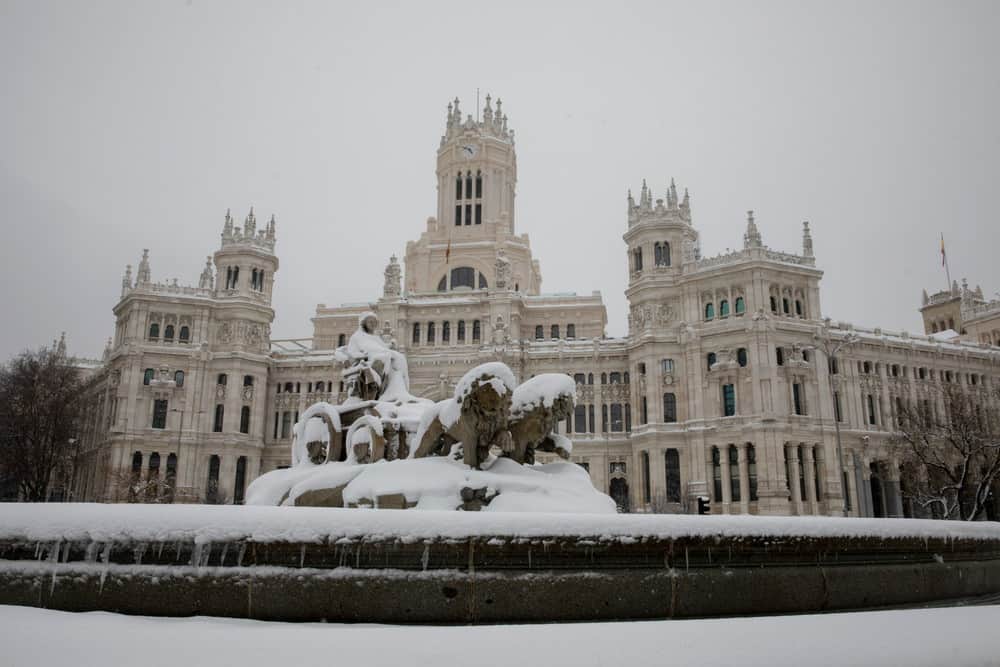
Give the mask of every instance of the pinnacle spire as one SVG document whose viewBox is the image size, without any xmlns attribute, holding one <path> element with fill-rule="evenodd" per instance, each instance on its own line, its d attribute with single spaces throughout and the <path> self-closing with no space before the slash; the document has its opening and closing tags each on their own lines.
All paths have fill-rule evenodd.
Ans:
<svg viewBox="0 0 1000 667">
<path fill-rule="evenodd" d="M 803 237 L 802 241 L 803 247 L 803 256 L 808 257 L 814 257 L 813 242 L 810 231 L 808 221 L 803 221 Z"/>
<path fill-rule="evenodd" d="M 747 224 L 746 231 L 744 235 L 744 248 L 746 249 L 758 247 L 762 247 L 762 237 L 755 223 L 754 215 L 752 210 L 747 210 Z"/>
</svg>

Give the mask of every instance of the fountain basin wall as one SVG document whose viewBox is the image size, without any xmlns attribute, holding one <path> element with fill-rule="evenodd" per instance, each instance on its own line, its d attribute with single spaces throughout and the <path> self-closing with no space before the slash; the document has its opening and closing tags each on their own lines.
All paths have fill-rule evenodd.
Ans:
<svg viewBox="0 0 1000 667">
<path fill-rule="evenodd" d="M 213 615 L 273 620 L 450 623 L 634 619 L 825 611 L 923 603 L 1000 592 L 1000 525 L 909 520 L 641 515 L 625 516 L 224 507 L 48 504 L 6 506 L 0 516 L 0 603 L 79 611 L 99 610 L 162 616 Z"/>
</svg>

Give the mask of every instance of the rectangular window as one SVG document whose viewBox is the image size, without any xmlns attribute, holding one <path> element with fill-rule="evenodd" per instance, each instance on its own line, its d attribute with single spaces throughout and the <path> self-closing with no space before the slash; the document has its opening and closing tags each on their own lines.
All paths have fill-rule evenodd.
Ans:
<svg viewBox="0 0 1000 667">
<path fill-rule="evenodd" d="M 756 462 L 756 455 L 754 445 L 747 443 L 747 456 L 749 484 L 749 501 L 758 501 L 758 484 Z"/>
<path fill-rule="evenodd" d="M 482 224 L 482 204 L 478 202 L 475 206 L 475 224 L 478 225 Z"/>
<path fill-rule="evenodd" d="M 585 433 L 587 430 L 586 405 L 576 405 L 574 409 L 574 430 L 578 433 Z"/>
<path fill-rule="evenodd" d="M 794 414 L 799 415 L 805 415 L 801 384 L 797 383 L 793 383 L 792 387 L 793 393 L 793 404 Z"/>
<path fill-rule="evenodd" d="M 218 433 L 223 431 L 224 412 L 224 408 L 223 404 L 217 404 L 215 408 L 213 427 L 213 431 Z"/>
<path fill-rule="evenodd" d="M 648 411 L 647 400 L 646 396 L 641 396 L 641 405 L 640 424 L 644 425 L 648 423 Z"/>
<path fill-rule="evenodd" d="M 246 478 L 247 458 L 241 455 L 237 460 L 234 484 L 234 504 L 243 504 Z"/>
<path fill-rule="evenodd" d="M 468 226 L 472 224 L 472 204 L 466 204 L 464 213 L 465 217 L 464 225 Z"/>
<path fill-rule="evenodd" d="M 724 416 L 734 416 L 736 413 L 735 389 L 733 384 L 727 384 L 722 387 L 723 400 Z"/>
<path fill-rule="evenodd" d="M 779 367 L 784 365 L 784 357 L 783 348 L 777 347 L 776 350 L 776 363 Z"/>
<path fill-rule="evenodd" d="M 622 404 L 611 404 L 611 432 L 623 432 L 623 415 Z"/>
<path fill-rule="evenodd" d="M 676 394 L 669 392 L 663 395 L 663 400 L 664 422 L 667 423 L 673 423 L 677 421 L 676 400 Z"/>
<path fill-rule="evenodd" d="M 435 342 L 435 322 L 428 322 L 427 324 L 426 343 L 431 344 Z"/>
<path fill-rule="evenodd" d="M 455 223 L 454 221 L 455 226 L 461 226 L 462 222 L 461 221 L 461 217 L 462 205 L 456 205 L 455 208 Z"/>
<path fill-rule="evenodd" d="M 674 359 L 661 359 L 661 372 L 665 375 L 669 375 L 673 374 L 674 370 Z"/>
<path fill-rule="evenodd" d="M 595 406 L 592 404 L 588 406 L 588 415 L 589 433 L 596 433 L 595 426 L 596 428 L 595 413 Z"/>
<path fill-rule="evenodd" d="M 166 420 L 168 408 L 168 400 L 159 399 L 154 401 L 153 415 L 152 420 L 152 428 L 159 429 L 166 429 Z"/>
<path fill-rule="evenodd" d="M 273 439 L 277 440 L 278 438 L 280 418 L 280 413 L 276 411 L 274 417 L 274 428 Z"/>
<path fill-rule="evenodd" d="M 871 426 L 876 424 L 876 418 L 874 398 L 871 394 L 867 395 L 868 418 L 868 422 Z"/>
<path fill-rule="evenodd" d="M 250 426 L 250 406 L 243 406 L 241 409 L 240 430 L 240 433 L 249 434 Z"/>
<path fill-rule="evenodd" d="M 839 392 L 834 392 L 834 406 L 835 418 L 837 422 L 842 422 L 841 405 L 840 396 Z"/>
<path fill-rule="evenodd" d="M 738 460 L 738 448 L 732 445 L 727 446 L 728 452 L 730 480 L 731 500 L 738 503 L 741 499 L 740 490 L 741 481 Z"/>
<path fill-rule="evenodd" d="M 848 511 L 852 510 L 850 491 L 848 480 L 848 475 L 846 471 L 843 471 L 842 476 L 842 487 L 845 507 Z"/>
<path fill-rule="evenodd" d="M 642 477 L 643 491 L 643 503 L 649 503 L 651 499 L 650 468 L 649 455 L 648 451 L 643 451 L 641 454 Z"/>
</svg>

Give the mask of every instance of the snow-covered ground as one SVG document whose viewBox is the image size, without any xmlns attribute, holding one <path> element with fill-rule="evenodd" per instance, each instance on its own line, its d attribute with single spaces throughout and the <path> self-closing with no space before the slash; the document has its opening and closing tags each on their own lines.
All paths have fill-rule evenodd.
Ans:
<svg viewBox="0 0 1000 667">
<path fill-rule="evenodd" d="M 180 619 L 133 617 L 100 612 L 80 614 L 0 605 L 0 663 L 7 665 L 139 666 L 234 665 L 241 667 L 360 665 L 366 667 L 412 665 L 530 666 L 651 665 L 830 665 L 929 666 L 937 667 L 996 666 L 1000 660 L 1000 606 L 703 620 L 450 627 L 321 624 L 294 624 L 200 617 Z"/>
<path fill-rule="evenodd" d="M 522 513 L 514 512 L 464 512 L 293 507 L 52 503 L 29 504 L 7 503 L 0 514 L 0 539 L 25 539 L 33 541 L 88 540 L 101 542 L 194 540 L 203 543 L 241 540 L 316 543 L 344 538 L 396 538 L 408 541 L 498 536 L 524 538 L 571 536 L 585 536 L 608 540 L 701 536 L 738 537 L 747 536 L 780 537 L 899 537 L 1000 540 L 1000 523 L 893 519 L 863 519 L 831 517 L 795 517 Z"/>
</svg>

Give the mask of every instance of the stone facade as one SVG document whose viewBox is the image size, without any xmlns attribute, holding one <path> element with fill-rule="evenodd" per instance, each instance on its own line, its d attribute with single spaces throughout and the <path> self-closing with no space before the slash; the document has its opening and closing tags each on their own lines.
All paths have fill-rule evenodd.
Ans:
<svg viewBox="0 0 1000 667">
<path fill-rule="evenodd" d="M 804 222 L 800 252 L 781 252 L 767 247 L 752 211 L 747 214 L 741 250 L 703 258 L 688 196 L 671 182 L 661 199 L 643 182 L 637 201 L 629 192 L 623 238 L 628 272 L 629 332 L 625 338 L 606 338 L 607 317 L 601 294 L 543 294 L 541 270 L 527 235 L 515 233 L 516 151 L 500 102 L 488 99 L 480 120 L 461 116 L 457 99 L 449 108 L 437 155 L 438 207 L 418 239 L 407 243 L 402 268 L 394 255 L 386 268 L 382 296 L 366 303 L 317 307 L 311 339 L 270 340 L 271 286 L 279 263 L 274 253 L 274 221 L 257 233 L 252 211 L 241 232 L 227 215 L 221 244 L 195 288 L 151 283 L 148 257 L 144 256 L 135 282 L 127 270 L 116 313 L 117 329 L 88 393 L 93 408 L 73 497 L 113 501 L 116 483 L 132 474 L 145 479 L 175 477 L 176 499 L 240 502 L 246 484 L 258 474 L 289 464 L 292 426 L 309 404 L 346 397 L 334 351 L 357 327 L 359 313 L 374 309 L 382 323 L 381 336 L 407 355 L 413 394 L 437 400 L 450 395 L 455 382 L 474 365 L 497 359 L 509 365 L 519 382 L 542 372 L 566 372 L 578 381 L 574 417 L 559 426 L 574 442 L 573 459 L 587 468 L 595 485 L 630 511 L 694 512 L 700 495 L 709 497 L 713 513 L 840 514 L 846 503 L 853 516 L 901 516 L 909 512 L 902 501 L 898 463 L 888 447 L 899 400 L 926 399 L 941 411 L 943 383 L 958 383 L 975 400 L 987 401 L 987 390 L 1000 385 L 1000 305 L 965 287 L 923 299 L 927 334 L 936 334 L 942 322 L 960 333 L 955 339 L 862 328 L 822 317 L 818 271 L 808 224 Z M 831 363 L 822 350 L 850 336 L 854 341 Z M 838 473 L 834 415 L 842 431 L 844 475 Z"/>
</svg>

